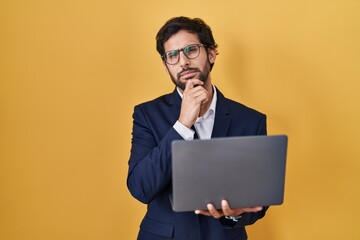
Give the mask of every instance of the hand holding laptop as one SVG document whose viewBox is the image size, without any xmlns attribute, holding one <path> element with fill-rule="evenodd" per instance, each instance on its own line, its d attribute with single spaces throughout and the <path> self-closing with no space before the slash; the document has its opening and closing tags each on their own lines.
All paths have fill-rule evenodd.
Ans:
<svg viewBox="0 0 360 240">
<path fill-rule="evenodd" d="M 207 206 L 208 210 L 196 210 L 195 213 L 197 214 L 201 214 L 207 216 L 211 216 L 218 219 L 224 216 L 234 216 L 232 217 L 238 216 L 245 212 L 258 212 L 262 210 L 263 208 L 264 207 L 259 207 L 241 208 L 237 208 L 231 209 L 231 208 L 226 200 L 222 200 L 221 203 L 221 210 L 217 210 L 214 206 L 213 204 L 209 203 Z"/>
</svg>

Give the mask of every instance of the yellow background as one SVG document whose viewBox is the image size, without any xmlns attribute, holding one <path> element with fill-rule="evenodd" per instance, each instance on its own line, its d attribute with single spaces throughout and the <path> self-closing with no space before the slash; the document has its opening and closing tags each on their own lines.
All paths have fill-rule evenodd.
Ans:
<svg viewBox="0 0 360 240">
<path fill-rule="evenodd" d="M 360 240 L 360 143 L 360 0 L 335 0 L 213 1 L 209 0 L 185 1 L 53 0 L 0 0 L 0 240 L 100 240 L 135 239 L 145 207 L 130 196 L 125 185 L 130 145 L 133 106 L 173 90 L 173 85 L 164 70 L 155 48 L 155 34 L 168 18 L 180 15 L 203 18 L 212 28 L 220 51 L 213 72 L 213 80 L 225 95 L 268 114 L 268 134 L 288 133 L 289 143 L 285 201 L 282 206 L 272 207 L 265 218 L 249 228 L 250 239 L 282 240 L 325 239 Z"/>
</svg>

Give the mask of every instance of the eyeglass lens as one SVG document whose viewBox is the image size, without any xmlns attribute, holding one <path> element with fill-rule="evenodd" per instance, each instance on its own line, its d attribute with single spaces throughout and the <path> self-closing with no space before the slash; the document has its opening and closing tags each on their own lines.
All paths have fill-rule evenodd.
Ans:
<svg viewBox="0 0 360 240">
<path fill-rule="evenodd" d="M 181 50 L 187 58 L 192 59 L 193 59 L 199 56 L 200 52 L 200 45 L 192 44 L 187 46 L 182 49 L 176 50 L 171 50 L 165 53 L 165 59 L 168 64 L 175 64 L 179 61 L 180 55 Z"/>
</svg>

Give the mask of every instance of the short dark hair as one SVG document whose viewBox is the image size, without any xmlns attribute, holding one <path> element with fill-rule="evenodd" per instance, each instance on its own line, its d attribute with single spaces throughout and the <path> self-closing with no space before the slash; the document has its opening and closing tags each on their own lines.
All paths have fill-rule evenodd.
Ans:
<svg viewBox="0 0 360 240">
<path fill-rule="evenodd" d="M 179 16 L 181 17 L 176 17 L 172 18 L 165 23 L 159 31 L 156 36 L 156 47 L 161 57 L 165 53 L 164 44 L 170 37 L 176 33 L 181 30 L 185 30 L 189 32 L 197 34 L 200 41 L 206 48 L 211 48 L 215 50 L 218 55 L 217 49 L 218 45 L 215 42 L 211 29 L 202 19 L 198 18 L 193 18 L 193 19 L 183 16 Z"/>
</svg>

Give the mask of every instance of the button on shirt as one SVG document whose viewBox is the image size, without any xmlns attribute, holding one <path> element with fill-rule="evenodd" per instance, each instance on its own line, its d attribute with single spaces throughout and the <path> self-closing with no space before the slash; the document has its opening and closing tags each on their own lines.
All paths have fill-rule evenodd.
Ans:
<svg viewBox="0 0 360 240">
<path fill-rule="evenodd" d="M 216 89 L 213 84 L 213 96 L 212 101 L 209 108 L 206 113 L 202 116 L 197 118 L 194 125 L 197 134 L 200 139 L 210 139 L 211 137 L 215 119 L 215 111 L 217 99 L 217 94 Z M 178 121 L 173 125 L 173 126 L 176 131 L 186 140 L 193 140 L 195 132 L 191 129 L 188 128 L 184 125 Z M 177 91 L 182 99 L 183 95 L 177 87 Z"/>
</svg>

